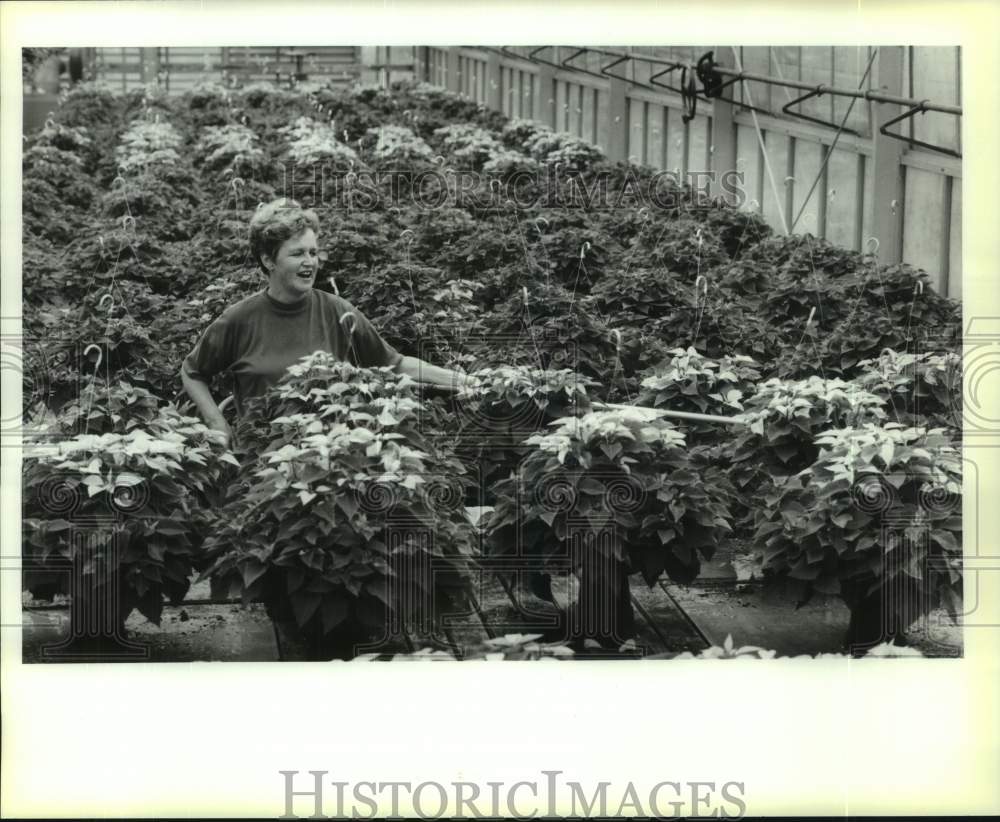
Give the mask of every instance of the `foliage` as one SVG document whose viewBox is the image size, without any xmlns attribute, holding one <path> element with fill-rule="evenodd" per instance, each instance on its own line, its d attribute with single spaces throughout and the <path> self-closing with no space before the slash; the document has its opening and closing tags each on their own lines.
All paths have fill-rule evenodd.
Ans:
<svg viewBox="0 0 1000 822">
<path fill-rule="evenodd" d="M 530 177 L 538 171 L 539 167 L 536 161 L 527 155 L 520 152 L 504 149 L 497 149 L 490 152 L 482 167 L 483 171 L 505 182 L 509 181 L 514 175 L 521 173 Z"/>
<path fill-rule="evenodd" d="M 248 170 L 252 171 L 262 165 L 264 158 L 263 150 L 258 146 L 258 139 L 255 133 L 245 125 L 231 124 L 223 126 L 213 126 L 204 128 L 195 149 L 196 155 L 205 168 L 222 174 L 231 173 L 241 174 Z"/>
<path fill-rule="evenodd" d="M 663 317 L 665 313 L 684 308 L 695 308 L 693 288 L 685 289 L 676 275 L 663 269 L 626 268 L 609 271 L 595 286 L 585 303 L 591 309 L 611 316 L 626 325 L 648 323 L 652 320 Z"/>
<path fill-rule="evenodd" d="M 897 421 L 914 424 L 924 417 L 934 426 L 947 426 L 957 435 L 961 436 L 962 404 L 962 358 L 954 353 L 939 354 L 935 353 L 916 354 L 898 353 L 886 348 L 878 359 L 862 361 L 857 366 L 866 369 L 855 381 L 865 389 L 877 395 L 892 408 Z"/>
<path fill-rule="evenodd" d="M 505 344 L 504 358 L 508 364 L 537 366 L 546 369 L 574 368 L 583 376 L 604 385 L 621 374 L 617 336 L 605 320 L 581 309 L 572 292 L 558 285 L 541 283 L 523 287 L 484 319 L 494 340 L 503 340 Z M 492 356 L 499 358 L 501 351 Z"/>
<path fill-rule="evenodd" d="M 524 441 L 561 417 L 590 412 L 598 399 L 728 415 L 743 408 L 748 426 L 741 430 L 684 424 L 686 450 L 646 444 L 667 471 L 688 479 L 682 491 L 694 512 L 712 511 L 706 498 L 749 521 L 748 506 L 761 505 L 820 457 L 818 438 L 831 429 L 896 421 L 923 428 L 945 426 L 957 437 L 959 304 L 935 293 L 925 273 L 805 235 L 776 236 L 754 212 L 712 201 L 648 168 L 609 161 L 592 145 L 532 122 L 508 119 L 472 100 L 425 84 L 284 90 L 265 83 L 234 90 L 208 83 L 174 98 L 149 87 L 121 93 L 91 83 L 73 87 L 42 130 L 26 140 L 23 158 L 25 329 L 46 355 L 44 418 L 62 420 L 63 434 L 81 431 L 124 435 L 151 426 L 161 404 L 179 391 L 178 366 L 204 329 L 228 305 L 262 287 L 262 277 L 248 250 L 247 230 L 255 208 L 300 182 L 280 175 L 292 164 L 313 172 L 328 163 L 342 174 L 336 192 L 313 197 L 321 221 L 319 286 L 347 296 L 400 352 L 475 373 L 480 384 L 458 398 L 434 398 L 395 377 L 328 370 L 292 375 L 316 395 L 272 395 L 242 427 L 248 463 L 237 487 L 270 493 L 254 470 L 275 469 L 265 457 L 287 445 L 303 451 L 280 465 L 312 465 L 318 457 L 302 443 L 340 423 L 382 436 L 382 427 L 348 417 L 400 401 L 419 403 L 387 430 L 402 435 L 427 470 L 455 481 L 461 499 L 508 493 L 526 463 L 559 459 Z M 632 569 L 691 577 L 702 548 L 638 528 L 623 549 Z M 260 535 L 276 533 L 280 511 L 312 511 L 272 476 L 271 520 L 260 513 Z M 572 441 L 585 452 L 618 466 L 594 444 Z M 289 570 L 268 565 L 267 587 Z M 349 401 L 339 402 L 328 390 L 343 383 Z M 369 171 L 416 171 L 370 179 Z M 555 539 L 544 520 L 528 526 Z M 272 418 L 298 420 L 272 429 Z M 743 491 L 736 505 L 729 479 Z M 234 549 L 243 536 L 226 531 Z M 484 172 L 470 182 L 466 169 Z"/>
<path fill-rule="evenodd" d="M 122 174 L 157 164 L 176 164 L 180 159 L 179 151 L 183 143 L 183 136 L 169 123 L 157 120 L 151 122 L 144 120 L 133 121 L 121 137 L 115 156 Z"/>
<path fill-rule="evenodd" d="M 816 435 L 831 429 L 884 420 L 886 415 L 880 398 L 854 384 L 835 379 L 827 380 L 815 376 L 805 380 L 789 382 L 772 378 L 759 385 L 756 394 L 746 402 L 747 409 L 740 417 L 746 426 L 735 445 L 734 463 L 743 464 L 744 469 L 736 472 L 740 485 L 759 482 L 761 470 L 771 478 L 788 476 L 797 473 L 813 463 L 818 455 Z"/>
<path fill-rule="evenodd" d="M 696 654 L 689 652 L 669 656 L 674 659 L 682 660 L 695 659 L 768 659 L 783 658 L 806 659 L 828 659 L 849 660 L 849 656 L 837 653 L 801 654 L 790 657 L 782 657 L 775 651 L 753 646 L 736 646 L 731 635 L 727 636 L 722 646 L 713 645 Z M 894 657 L 924 657 L 918 649 L 896 646 L 889 643 L 870 648 L 864 655 L 871 658 Z"/>
<path fill-rule="evenodd" d="M 595 384 L 571 369 L 545 370 L 520 366 L 503 366 L 473 370 L 470 374 L 475 382 L 460 391 L 454 409 L 460 423 L 458 431 L 459 441 L 458 455 L 471 470 L 476 468 L 481 489 L 491 489 L 496 481 L 509 477 L 530 450 L 523 442 L 529 435 L 546 428 L 551 422 L 590 407 L 587 389 Z"/>
<path fill-rule="evenodd" d="M 155 422 L 160 415 L 160 400 L 147 390 L 119 380 L 116 384 L 103 386 L 95 382 L 88 383 L 83 389 L 78 399 L 72 400 L 63 407 L 59 420 L 60 428 L 68 434 L 126 434 L 136 428 L 147 428 Z"/>
<path fill-rule="evenodd" d="M 432 156 L 432 151 L 429 145 L 411 130 L 401 126 L 384 126 L 382 127 L 369 129 L 365 136 L 375 139 L 375 144 L 371 151 L 373 159 L 378 163 L 395 162 L 404 162 L 418 160 L 429 160 Z"/>
<path fill-rule="evenodd" d="M 335 126 L 318 122 L 309 117 L 301 117 L 290 126 L 277 130 L 288 138 L 288 156 L 295 163 L 307 166 L 319 163 L 327 163 L 346 170 L 353 167 L 358 160 L 357 153 L 347 145 L 339 141 Z"/>
<path fill-rule="evenodd" d="M 208 504 L 226 462 L 237 462 L 222 446 L 222 438 L 195 419 L 183 416 L 166 406 L 141 427 L 129 427 L 126 433 L 85 434 L 49 444 L 35 444 L 28 449 L 24 464 L 24 518 L 26 587 L 58 570 L 66 593 L 71 582 L 65 571 L 77 565 L 75 582 L 92 596 L 110 597 L 114 581 L 119 587 L 122 621 L 134 607 L 158 625 L 165 596 L 176 604 L 185 596 L 202 534 L 199 527 L 202 509 Z M 92 521 L 113 520 L 108 541 L 99 541 L 92 555 L 85 553 L 81 541 L 73 538 L 74 523 Z"/>
<path fill-rule="evenodd" d="M 455 162 L 465 168 L 480 169 L 489 160 L 502 150 L 502 146 L 495 136 L 479 127 L 467 124 L 454 124 L 434 130 L 434 137 L 438 139 L 445 152 L 450 155 Z"/>
<path fill-rule="evenodd" d="M 256 405 L 255 442 L 269 441 L 256 458 L 249 459 L 208 543 L 213 566 L 205 572 L 247 599 L 262 597 L 277 610 L 287 604 L 302 631 L 324 637 L 343 624 L 356 624 L 374 632 L 384 627 L 388 612 L 408 617 L 407 602 L 423 602 L 425 619 L 436 596 L 460 591 L 472 549 L 473 533 L 450 483 L 459 466 L 426 447 L 419 426 L 422 403 L 413 398 L 413 382 L 386 369 L 356 369 L 319 352 L 289 369 L 287 376 Z"/>
<path fill-rule="evenodd" d="M 524 152 L 545 164 L 558 165 L 568 170 L 585 171 L 594 163 L 603 159 L 603 153 L 596 147 L 580 138 L 568 133 L 540 130 L 528 137 L 522 144 Z"/>
<path fill-rule="evenodd" d="M 67 242 L 85 225 L 84 215 L 97 197 L 97 190 L 90 175 L 89 151 L 92 141 L 84 128 L 70 127 L 48 121 L 40 132 L 28 141 L 22 159 L 22 190 L 24 226 L 26 231 L 57 242 Z"/>
<path fill-rule="evenodd" d="M 760 375 L 752 358 L 740 355 L 714 360 L 702 356 L 692 348 L 671 350 L 660 364 L 650 369 L 640 383 L 641 390 L 636 403 L 641 406 L 724 416 L 744 410 L 743 401 L 755 392 Z M 683 420 L 677 423 L 687 434 L 689 441 L 710 441 L 731 435 L 718 424 Z"/>
<path fill-rule="evenodd" d="M 692 219 L 675 219 L 655 224 L 641 235 L 637 243 L 638 247 L 647 253 L 651 263 L 679 275 L 694 289 L 696 278 L 729 259 L 721 242 L 713 232 L 708 231 L 703 223 Z"/>
<path fill-rule="evenodd" d="M 686 453 L 683 435 L 667 423 L 624 411 L 593 411 L 577 417 L 560 420 L 551 433 L 537 434 L 525 441 L 534 448 L 512 477 L 497 484 L 497 504 L 489 522 L 490 552 L 501 557 L 515 552 L 542 564 L 565 557 L 574 533 L 582 535 L 583 547 L 577 541 L 572 561 L 581 563 L 584 552 L 594 551 L 608 561 L 627 561 L 630 570 L 641 572 L 650 586 L 665 572 L 672 578 L 688 582 L 698 574 L 701 557 L 710 558 L 720 537 L 730 529 L 725 478 Z M 595 540 L 597 534 L 610 535 L 610 541 Z"/>
<path fill-rule="evenodd" d="M 729 258 L 735 260 L 740 258 L 744 252 L 755 247 L 772 235 L 773 231 L 760 215 L 754 212 L 741 210 L 728 206 L 723 203 L 716 203 L 713 208 L 696 212 L 696 216 L 706 227 L 706 234 L 717 237 Z"/>
<path fill-rule="evenodd" d="M 858 598 L 897 584 L 915 586 L 933 608 L 942 603 L 954 615 L 960 612 L 962 515 L 961 457 L 943 429 L 906 428 L 892 423 L 881 426 L 872 424 L 832 430 L 817 436 L 816 443 L 822 450 L 814 463 L 766 496 L 758 514 L 756 537 L 763 569 L 807 581 L 812 590 Z"/>
<path fill-rule="evenodd" d="M 190 169 L 161 162 L 157 165 L 141 165 L 137 174 L 117 178 L 111 189 L 102 198 L 103 213 L 108 217 L 121 219 L 128 218 L 141 222 L 142 229 L 150 231 L 157 239 L 167 241 L 186 240 L 196 234 L 200 228 L 197 213 L 202 201 L 200 190 Z"/>
</svg>

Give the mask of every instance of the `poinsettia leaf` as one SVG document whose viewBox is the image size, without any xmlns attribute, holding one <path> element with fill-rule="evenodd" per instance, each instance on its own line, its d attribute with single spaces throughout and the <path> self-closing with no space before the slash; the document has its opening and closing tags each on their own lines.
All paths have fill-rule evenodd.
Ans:
<svg viewBox="0 0 1000 822">
<path fill-rule="evenodd" d="M 268 566 L 256 560 L 250 560 L 243 563 L 239 566 L 244 586 L 248 588 L 267 572 Z"/>
<path fill-rule="evenodd" d="M 346 619 L 350 611 L 349 604 L 342 594 L 329 594 L 322 597 L 322 602 L 320 609 L 322 627 L 323 633 L 329 633 Z"/>
<path fill-rule="evenodd" d="M 300 590 L 291 594 L 290 598 L 294 614 L 297 624 L 301 627 L 306 624 L 316 611 L 322 599 L 321 595 L 315 593 L 311 593 L 303 590 Z"/>
</svg>

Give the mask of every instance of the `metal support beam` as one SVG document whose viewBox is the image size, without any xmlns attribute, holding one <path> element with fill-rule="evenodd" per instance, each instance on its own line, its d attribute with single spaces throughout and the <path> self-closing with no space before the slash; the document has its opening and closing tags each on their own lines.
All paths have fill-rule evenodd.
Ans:
<svg viewBox="0 0 1000 822">
<path fill-rule="evenodd" d="M 447 47 L 447 69 L 446 73 L 447 83 L 447 89 L 454 92 L 460 92 L 462 89 L 461 79 L 459 76 L 459 47 Z"/>
<path fill-rule="evenodd" d="M 421 82 L 432 82 L 431 74 L 430 47 L 422 46 L 414 49 L 417 66 L 417 79 Z"/>
<path fill-rule="evenodd" d="M 486 61 L 485 104 L 490 108 L 496 111 L 501 111 L 503 106 L 501 96 L 502 88 L 500 54 L 494 50 L 489 50 L 487 54 Z"/>
<path fill-rule="evenodd" d="M 737 147 L 736 142 L 736 128 L 733 117 L 732 94 L 737 85 L 730 85 L 724 89 L 719 97 L 713 98 L 712 106 L 711 159 L 711 169 L 714 173 L 714 178 L 711 183 L 710 190 L 712 198 L 724 198 L 730 205 L 737 205 L 735 194 L 725 192 L 722 186 L 724 175 L 736 172 Z M 715 51 L 720 65 L 732 68 L 736 64 L 730 47 L 718 46 Z"/>
<path fill-rule="evenodd" d="M 157 47 L 142 47 L 140 50 L 141 72 L 141 76 L 143 84 L 158 83 L 160 68 L 160 49 Z"/>
<path fill-rule="evenodd" d="M 878 261 L 883 264 L 900 262 L 902 255 L 903 183 L 902 156 L 906 147 L 903 142 L 880 133 L 880 127 L 901 113 L 899 104 L 882 103 L 874 107 L 872 134 L 873 154 L 872 224 L 870 235 L 878 241 Z M 879 92 L 886 95 L 901 96 L 905 54 L 902 46 L 881 46 L 878 53 L 877 80 Z"/>
<path fill-rule="evenodd" d="M 615 162 L 626 162 L 628 155 L 628 147 L 629 131 L 628 112 L 627 83 L 624 79 L 611 78 L 609 82 L 608 127 L 608 138 L 607 155 L 609 159 Z"/>
<path fill-rule="evenodd" d="M 537 86 L 535 91 L 533 119 L 549 126 L 555 129 L 555 92 L 554 88 L 555 76 L 555 71 L 553 67 L 543 63 L 538 63 Z"/>
</svg>

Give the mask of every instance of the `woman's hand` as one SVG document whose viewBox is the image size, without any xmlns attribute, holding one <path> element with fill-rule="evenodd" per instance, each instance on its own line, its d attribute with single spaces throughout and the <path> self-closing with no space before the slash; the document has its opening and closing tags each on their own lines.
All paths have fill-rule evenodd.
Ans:
<svg viewBox="0 0 1000 822">
<path fill-rule="evenodd" d="M 419 382 L 432 384 L 455 391 L 472 388 L 479 382 L 476 378 L 461 372 L 437 366 L 412 356 L 405 356 L 396 367 L 397 373 L 404 374 Z"/>
<path fill-rule="evenodd" d="M 216 403 L 207 385 L 199 379 L 195 379 L 188 375 L 182 368 L 181 374 L 182 382 L 186 392 L 197 408 L 208 428 L 222 433 L 225 437 L 225 446 L 231 450 L 233 442 L 233 433 L 220 408 Z"/>
<path fill-rule="evenodd" d="M 233 442 L 233 432 L 231 427 L 224 417 L 220 416 L 216 419 L 214 419 L 210 422 L 206 423 L 210 429 L 222 433 L 225 437 L 225 447 L 231 450 Z"/>
</svg>

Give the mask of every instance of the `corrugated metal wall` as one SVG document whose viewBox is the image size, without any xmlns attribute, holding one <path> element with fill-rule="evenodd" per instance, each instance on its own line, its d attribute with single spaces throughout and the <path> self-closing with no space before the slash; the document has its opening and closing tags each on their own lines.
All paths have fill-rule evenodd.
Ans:
<svg viewBox="0 0 1000 822">
<path fill-rule="evenodd" d="M 308 53 L 302 59 L 302 70 L 314 79 L 352 82 L 358 78 L 362 67 L 359 47 L 347 46 L 297 47 L 163 47 L 156 49 L 161 83 L 171 93 L 183 93 L 201 80 L 222 81 L 224 75 L 234 76 L 242 83 L 261 81 L 286 81 L 297 69 L 296 51 Z M 142 48 L 100 48 L 95 50 L 95 72 L 99 78 L 125 91 L 143 85 Z"/>
<path fill-rule="evenodd" d="M 751 112 L 734 108 L 736 169 L 743 172 L 747 198 L 744 207 L 759 211 L 778 231 L 802 212 L 793 228 L 860 251 L 873 234 L 875 200 L 873 165 L 873 102 L 820 94 L 789 109 L 838 125 L 847 114 L 846 126 L 858 134 L 843 133 L 821 175 L 822 159 L 837 130 L 784 114 L 781 109 L 803 92 L 758 82 L 738 83 L 735 98 L 771 112 L 758 115 L 763 150 Z M 961 160 L 910 146 L 901 157 L 904 197 L 885 206 L 902 212 L 901 259 L 926 270 L 942 293 L 961 296 Z M 631 81 L 627 90 L 627 156 L 640 163 L 683 174 L 713 168 L 713 144 L 727 136 L 714 134 L 710 107 L 701 104 L 694 119 L 684 124 L 681 96 L 648 84 L 659 69 L 647 63 L 631 61 L 612 70 Z M 609 79 L 560 67 L 552 73 L 552 89 L 539 89 L 540 66 L 527 59 L 534 47 L 509 47 L 499 66 L 500 109 L 510 116 L 532 119 L 542 103 L 554 102 L 554 126 L 607 148 L 614 121 L 609 118 Z M 870 47 L 762 47 L 740 47 L 733 56 L 749 72 L 842 88 L 877 87 L 879 55 L 874 56 L 867 79 L 861 84 L 874 49 Z M 956 47 L 912 47 L 905 50 L 903 95 L 944 104 L 961 105 L 960 49 Z M 448 49 L 426 48 L 427 79 L 484 103 L 488 100 L 487 50 L 458 49 L 455 78 L 450 77 Z M 927 112 L 894 126 L 916 139 L 961 151 L 961 117 Z M 539 54 L 555 65 L 569 59 L 569 65 L 596 73 L 609 61 L 591 52 L 574 58 L 576 47 L 552 47 Z M 715 46 L 629 48 L 629 52 L 667 59 L 693 61 Z M 658 81 L 680 85 L 676 72 Z M 820 181 L 804 208 L 803 201 L 818 176 Z M 765 151 L 776 185 L 772 187 L 765 163 Z"/>
</svg>

